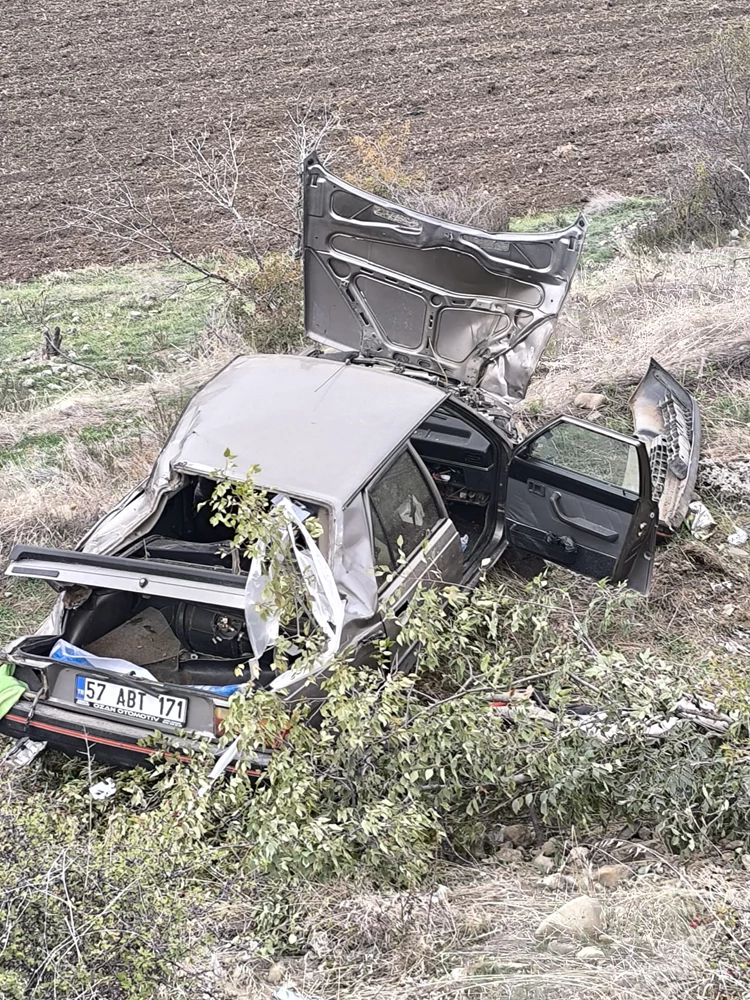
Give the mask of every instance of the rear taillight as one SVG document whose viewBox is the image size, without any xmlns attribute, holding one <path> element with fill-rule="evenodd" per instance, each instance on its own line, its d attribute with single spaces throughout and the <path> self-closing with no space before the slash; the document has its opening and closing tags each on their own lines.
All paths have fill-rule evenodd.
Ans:
<svg viewBox="0 0 750 1000">
<path fill-rule="evenodd" d="M 230 708 L 227 706 L 214 705 L 213 722 L 214 734 L 218 737 L 223 735 L 224 726 L 225 722 L 229 715 Z"/>
</svg>

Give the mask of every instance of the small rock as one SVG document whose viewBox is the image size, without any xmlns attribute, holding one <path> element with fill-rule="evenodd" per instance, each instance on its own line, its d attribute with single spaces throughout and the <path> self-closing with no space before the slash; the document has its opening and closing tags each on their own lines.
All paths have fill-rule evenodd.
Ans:
<svg viewBox="0 0 750 1000">
<path fill-rule="evenodd" d="M 449 974 L 449 978 L 454 981 L 460 981 L 467 978 L 467 970 L 463 967 L 455 967 Z"/>
<path fill-rule="evenodd" d="M 731 850 L 740 850 L 744 848 L 745 842 L 739 839 L 733 839 L 731 840 L 726 840 L 721 842 L 721 847 Z"/>
<path fill-rule="evenodd" d="M 549 856 L 553 856 L 556 854 L 558 847 L 558 842 L 553 838 L 549 838 L 542 846 L 539 853 Z"/>
<path fill-rule="evenodd" d="M 575 878 L 558 872 L 545 876 L 542 880 L 542 885 L 546 888 L 552 891 L 561 891 L 575 887 Z"/>
<path fill-rule="evenodd" d="M 748 540 L 748 533 L 742 527 L 737 527 L 734 532 L 727 536 L 727 542 L 733 546 L 742 546 L 746 544 Z"/>
<path fill-rule="evenodd" d="M 502 863 L 507 864 L 521 862 L 523 859 L 523 854 L 519 849 L 514 849 L 510 843 L 506 843 L 501 846 L 494 855 L 494 859 Z"/>
<path fill-rule="evenodd" d="M 553 939 L 548 943 L 548 951 L 553 954 L 562 956 L 574 954 L 578 949 L 578 943 L 567 941 L 561 941 Z"/>
<path fill-rule="evenodd" d="M 724 554 L 732 560 L 738 563 L 745 564 L 750 562 L 750 552 L 743 548 L 732 546 L 723 549 Z"/>
<path fill-rule="evenodd" d="M 544 875 L 547 875 L 552 872 L 555 866 L 554 860 L 545 854 L 541 853 L 532 861 L 532 865 Z"/>
<path fill-rule="evenodd" d="M 599 933 L 605 929 L 605 916 L 603 908 L 598 902 L 587 895 L 581 895 L 565 903 L 557 910 L 542 920 L 535 933 L 537 939 L 559 936 L 568 936 L 582 939 L 598 937 Z"/>
<path fill-rule="evenodd" d="M 534 834 L 531 828 L 523 824 L 514 824 L 503 827 L 503 833 L 505 840 L 510 842 L 516 847 L 530 847 L 534 840 Z"/>
<path fill-rule="evenodd" d="M 266 981 L 272 985 L 277 985 L 281 983 L 284 977 L 284 969 L 279 963 L 272 963 L 266 973 Z"/>
<path fill-rule="evenodd" d="M 580 846 L 576 846 L 571 849 L 568 855 L 568 863 L 572 865 L 583 865 L 587 864 L 590 852 L 588 848 Z"/>
<path fill-rule="evenodd" d="M 134 318 L 132 319 L 138 318 L 143 316 L 143 312 L 138 310 L 131 310 L 128 314 L 129 318 Z"/>
<path fill-rule="evenodd" d="M 558 146 L 553 150 L 552 155 L 559 158 L 566 158 L 576 153 L 577 149 L 574 143 L 570 142 Z"/>
<path fill-rule="evenodd" d="M 583 392 L 576 395 L 574 399 L 574 405 L 579 408 L 594 411 L 599 410 L 607 401 L 607 397 L 601 393 L 595 393 Z"/>
<path fill-rule="evenodd" d="M 616 864 L 610 865 L 602 866 L 595 871 L 593 877 L 601 885 L 607 888 L 613 888 L 623 881 L 629 878 L 631 874 L 630 869 L 625 865 Z"/>
<path fill-rule="evenodd" d="M 579 960 L 597 964 L 603 962 L 606 958 L 605 954 L 600 948 L 593 946 L 588 946 L 579 951 L 576 956 Z"/>
</svg>

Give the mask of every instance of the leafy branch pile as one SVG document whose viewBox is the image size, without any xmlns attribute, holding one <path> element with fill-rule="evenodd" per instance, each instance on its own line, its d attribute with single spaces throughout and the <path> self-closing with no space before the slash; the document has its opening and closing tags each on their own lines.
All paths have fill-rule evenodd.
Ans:
<svg viewBox="0 0 750 1000">
<path fill-rule="evenodd" d="M 0 891 L 8 937 L 0 996 L 138 998 L 152 995 L 156 981 L 180 983 L 183 997 L 193 996 L 185 966 L 196 967 L 212 945 L 215 924 L 205 918 L 217 900 L 243 899 L 252 912 L 252 936 L 264 953 L 304 950 L 315 925 L 305 904 L 309 885 L 343 879 L 381 887 L 414 886 L 428 878 L 437 858 L 475 858 L 492 842 L 492 829 L 515 816 L 532 819 L 541 828 L 584 834 L 623 823 L 646 824 L 676 850 L 689 851 L 726 838 L 746 839 L 750 823 L 750 774 L 746 760 L 748 693 L 740 684 L 733 694 L 730 729 L 720 738 L 683 721 L 658 740 L 646 734 L 647 725 L 668 715 L 676 699 L 705 683 L 707 664 L 665 663 L 645 650 L 629 657 L 613 648 L 640 599 L 627 592 L 597 588 L 587 606 L 544 575 L 527 584 L 490 578 L 471 594 L 457 587 L 425 589 L 416 596 L 397 640 L 381 639 L 365 663 L 341 657 L 316 691 L 326 697 L 311 708 L 303 700 L 285 701 L 265 690 L 233 695 L 223 740 L 238 739 L 244 758 L 217 782 L 208 777 L 215 758 L 198 748 L 185 761 L 164 755 L 153 770 L 117 774 L 115 797 L 95 804 L 87 793 L 93 774 L 84 765 L 55 790 L 11 799 L 0 808 L 5 833 Z M 243 485 L 220 484 L 213 514 L 234 529 L 238 548 L 276 560 L 277 514 L 250 479 Z M 274 604 L 283 611 L 277 669 L 287 669 L 294 638 L 305 642 L 308 618 L 300 612 L 298 572 L 287 578 L 282 559 L 273 578 Z M 394 669 L 394 651 L 417 642 L 421 653 L 411 671 Z M 255 748 L 272 748 L 270 763 L 260 780 L 248 765 Z M 584 725 L 575 709 L 586 702 L 600 713 Z M 301 655 L 318 655 L 313 641 Z"/>
</svg>

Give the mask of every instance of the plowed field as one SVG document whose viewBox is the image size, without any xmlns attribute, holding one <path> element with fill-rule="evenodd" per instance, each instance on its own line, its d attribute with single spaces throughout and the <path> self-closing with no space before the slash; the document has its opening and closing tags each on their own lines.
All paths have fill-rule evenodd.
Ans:
<svg viewBox="0 0 750 1000">
<path fill-rule="evenodd" d="M 234 112 L 245 137 L 246 170 L 262 178 L 276 155 L 273 144 L 300 99 L 333 104 L 352 133 L 371 133 L 409 121 L 409 164 L 454 184 L 477 180 L 504 188 L 516 210 L 542 209 L 577 202 L 604 185 L 633 195 L 655 189 L 662 181 L 665 147 L 655 136 L 655 124 L 678 100 L 682 66 L 710 33 L 747 12 L 744 0 L 713 5 L 699 0 L 377 0 L 326 2 L 318 0 L 232 0 L 75 0 L 6 0 L 0 15 L 0 276 L 20 276 L 117 258 L 118 248 L 66 228 L 72 202 L 106 189 L 107 180 L 116 170 L 157 199 L 170 179 L 156 154 L 167 146 L 169 131 L 190 135 Z M 218 223 L 196 216 L 188 200 L 176 196 L 177 223 L 197 246 L 212 247 L 218 239 Z"/>
</svg>

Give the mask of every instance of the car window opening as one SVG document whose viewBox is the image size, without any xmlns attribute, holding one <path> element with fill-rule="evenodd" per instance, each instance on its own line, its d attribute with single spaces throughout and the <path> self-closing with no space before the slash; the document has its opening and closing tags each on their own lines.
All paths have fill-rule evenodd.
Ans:
<svg viewBox="0 0 750 1000">
<path fill-rule="evenodd" d="M 409 559 L 441 519 L 441 512 L 422 471 L 410 452 L 404 451 L 393 463 L 386 472 L 369 491 L 376 565 L 396 569 L 402 556 Z"/>
</svg>

